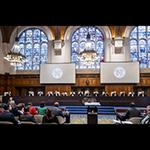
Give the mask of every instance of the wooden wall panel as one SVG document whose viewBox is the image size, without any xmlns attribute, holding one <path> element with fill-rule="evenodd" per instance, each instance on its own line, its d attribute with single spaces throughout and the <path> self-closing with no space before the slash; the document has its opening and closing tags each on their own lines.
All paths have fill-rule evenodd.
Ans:
<svg viewBox="0 0 150 150">
<path fill-rule="evenodd" d="M 52 92 L 56 91 L 63 92 L 67 92 L 69 94 L 71 91 L 71 86 L 69 85 L 46 85 L 45 88 L 45 93 L 49 92 L 47 91 L 52 91 Z"/>
<path fill-rule="evenodd" d="M 120 91 L 124 91 L 127 93 L 130 91 L 132 91 L 139 88 L 143 88 L 146 89 L 148 97 L 149 95 L 150 97 L 150 74 L 146 73 L 143 73 L 139 76 L 141 77 L 140 82 L 139 84 L 101 84 L 100 81 L 100 75 L 98 74 L 77 74 L 76 77 L 76 84 L 65 84 L 59 85 L 61 84 L 53 85 L 41 85 L 40 82 L 39 75 L 36 74 L 32 75 L 11 75 L 7 74 L 3 75 L 0 75 L 0 94 L 3 94 L 4 91 L 12 91 L 13 96 L 14 95 L 18 95 L 18 93 L 26 93 L 27 90 L 31 88 L 38 90 L 38 87 L 40 90 L 40 87 L 45 90 L 45 93 L 47 93 L 47 91 L 53 91 L 57 90 L 61 92 L 68 91 L 66 92 L 70 93 L 71 89 L 78 88 L 84 88 L 88 87 L 89 88 L 91 87 L 92 89 L 96 87 L 97 88 L 99 88 L 103 86 L 106 91 L 110 93 L 112 91 L 117 91 L 118 95 L 120 92 Z M 18 91 L 20 87 L 23 90 Z"/>
<path fill-rule="evenodd" d="M 109 96 L 112 91 L 116 91 L 118 95 L 120 95 L 118 94 L 122 91 L 126 91 L 124 92 L 127 93 L 130 91 L 133 91 L 133 86 L 131 85 L 105 85 L 105 92 L 106 90 L 109 94 Z"/>
</svg>

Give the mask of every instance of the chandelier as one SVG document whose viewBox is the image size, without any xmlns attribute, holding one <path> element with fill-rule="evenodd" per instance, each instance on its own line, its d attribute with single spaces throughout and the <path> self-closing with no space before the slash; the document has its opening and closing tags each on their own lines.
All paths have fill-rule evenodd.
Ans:
<svg viewBox="0 0 150 150">
<path fill-rule="evenodd" d="M 97 55 L 96 51 L 92 48 L 92 41 L 89 39 L 91 38 L 89 32 L 87 35 L 87 39 L 86 37 L 87 41 L 85 44 L 85 48 L 84 51 L 80 52 L 80 55 L 79 53 L 81 60 L 82 60 L 88 65 L 89 65 L 93 64 L 96 59 L 97 59 Z"/>
<path fill-rule="evenodd" d="M 20 53 L 19 40 L 18 35 L 15 39 L 15 42 L 11 50 L 10 49 L 10 53 L 9 51 L 4 58 L 5 59 L 10 62 L 10 65 L 16 66 L 17 65 L 21 65 L 21 63 L 25 62 L 26 57 L 22 54 Z"/>
</svg>

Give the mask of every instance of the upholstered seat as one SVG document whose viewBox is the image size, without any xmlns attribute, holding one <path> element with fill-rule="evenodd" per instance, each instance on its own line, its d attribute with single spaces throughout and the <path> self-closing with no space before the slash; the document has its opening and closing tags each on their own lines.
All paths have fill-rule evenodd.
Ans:
<svg viewBox="0 0 150 150">
<path fill-rule="evenodd" d="M 8 124 L 14 124 L 12 122 L 8 121 L 0 121 L 0 125 L 5 124 L 3 125 Z"/>
<path fill-rule="evenodd" d="M 128 120 L 134 124 L 140 124 L 141 120 L 141 117 L 133 117 Z"/>
<path fill-rule="evenodd" d="M 36 123 L 41 124 L 42 124 L 43 115 L 34 115 L 34 117 L 36 121 Z"/>
</svg>

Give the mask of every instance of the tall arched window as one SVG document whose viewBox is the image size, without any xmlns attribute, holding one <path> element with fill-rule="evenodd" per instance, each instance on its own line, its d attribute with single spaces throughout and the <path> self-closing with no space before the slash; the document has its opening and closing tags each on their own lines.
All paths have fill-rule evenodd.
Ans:
<svg viewBox="0 0 150 150">
<path fill-rule="evenodd" d="M 79 69 L 93 69 L 100 68 L 100 62 L 104 61 L 104 37 L 102 33 L 99 28 L 92 26 L 83 26 L 85 27 L 80 27 L 72 34 L 71 43 L 71 47 L 72 53 L 71 58 L 72 62 L 76 64 L 76 68 Z M 98 60 L 96 60 L 91 64 L 90 65 L 85 63 L 84 61 L 80 59 L 80 55 L 79 54 L 84 51 L 85 47 L 85 43 L 87 42 L 87 36 L 88 32 L 90 35 L 90 39 L 92 42 L 92 49 L 94 49 L 96 51 Z"/>
<path fill-rule="evenodd" d="M 20 65 L 17 65 L 16 68 L 18 70 L 39 70 L 40 64 L 42 63 L 46 63 L 47 61 L 48 42 L 48 38 L 46 34 L 40 29 L 36 28 L 29 28 L 25 30 L 19 35 L 19 40 L 20 52 L 26 56 L 26 62 Z"/>
<path fill-rule="evenodd" d="M 130 55 L 131 61 L 139 61 L 140 63 L 140 68 L 150 68 L 150 26 L 137 26 L 139 27 L 135 27 L 132 31 L 130 35 Z"/>
</svg>

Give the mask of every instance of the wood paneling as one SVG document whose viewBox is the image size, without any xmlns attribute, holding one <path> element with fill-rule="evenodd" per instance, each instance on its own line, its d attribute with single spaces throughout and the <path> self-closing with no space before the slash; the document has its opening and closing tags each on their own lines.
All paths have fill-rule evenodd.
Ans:
<svg viewBox="0 0 150 150">
<path fill-rule="evenodd" d="M 4 91 L 11 91 L 13 95 L 20 95 L 18 94 L 24 95 L 31 87 L 34 91 L 35 88 L 36 92 L 40 87 L 45 90 L 45 93 L 46 95 L 47 91 L 54 91 L 56 90 L 62 92 L 66 92 L 70 93 L 71 90 L 76 89 L 78 92 L 78 89 L 84 88 L 85 89 L 87 88 L 93 90 L 96 88 L 99 89 L 103 89 L 109 93 L 112 91 L 117 91 L 117 95 L 118 93 L 119 95 L 120 91 L 125 91 L 127 94 L 129 91 L 133 91 L 138 89 L 141 88 L 145 90 L 146 90 L 148 96 L 150 96 L 150 74 L 146 73 L 142 73 L 140 76 L 140 83 L 138 84 L 101 84 L 100 81 L 100 75 L 98 74 L 77 74 L 76 77 L 76 84 L 55 84 L 50 84 L 44 85 L 40 84 L 39 74 L 29 75 L 30 74 L 26 75 L 22 74 L 23 75 L 11 75 L 7 74 L 3 75 L 0 75 L 0 94 L 3 94 Z M 22 89 L 19 91 L 20 87 Z"/>
<path fill-rule="evenodd" d="M 109 94 L 109 96 L 112 91 L 116 91 L 118 95 L 120 95 L 118 94 L 122 91 L 126 91 L 124 92 L 127 93 L 130 91 L 133 91 L 133 86 L 131 85 L 105 85 L 105 92 L 106 90 Z"/>
<path fill-rule="evenodd" d="M 71 86 L 69 85 L 46 85 L 45 88 L 45 93 L 49 92 L 47 91 L 52 91 L 52 92 L 56 91 L 63 92 L 67 92 L 69 94 L 71 91 Z"/>
</svg>

